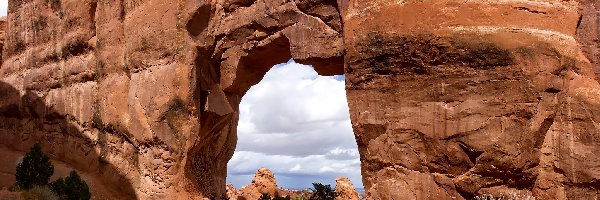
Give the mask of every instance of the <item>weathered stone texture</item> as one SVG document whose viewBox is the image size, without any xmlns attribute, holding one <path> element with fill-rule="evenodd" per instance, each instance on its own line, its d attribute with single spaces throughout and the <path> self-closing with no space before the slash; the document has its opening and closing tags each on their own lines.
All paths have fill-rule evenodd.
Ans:
<svg viewBox="0 0 600 200">
<path fill-rule="evenodd" d="M 53 159 L 71 164 L 75 168 L 85 173 L 94 174 L 100 182 L 115 190 L 116 198 L 164 199 L 169 198 L 198 198 L 225 193 L 226 165 L 235 148 L 238 105 L 242 95 L 265 74 L 271 66 L 294 58 L 305 63 L 313 63 L 322 74 L 339 74 L 343 72 L 342 26 L 336 2 L 308 1 L 169 1 L 90 0 L 80 1 L 57 0 L 10 0 L 6 44 L 3 50 L 3 64 L 0 70 L 1 91 L 0 144 L 14 150 L 25 152 L 34 142 L 40 142 Z"/>
<path fill-rule="evenodd" d="M 468 0 L 214 0 L 210 1 L 116 0 L 10 0 L 5 34 L 0 27 L 0 38 L 4 38 L 0 74 L 0 146 L 22 152 L 38 141 L 53 157 L 97 178 L 97 183 L 113 189 L 118 198 L 162 199 L 167 198 L 198 198 L 225 193 L 226 164 L 233 154 L 237 140 L 236 131 L 241 97 L 274 65 L 292 58 L 299 62 L 313 65 L 321 75 L 344 74 L 352 121 L 361 157 L 363 179 L 369 199 L 463 199 L 486 193 L 512 192 L 544 199 L 594 199 L 600 195 L 600 150 L 599 17 L 598 2 L 591 0 Z"/>
<path fill-rule="evenodd" d="M 279 195 L 279 189 L 276 183 L 276 180 L 274 175 L 269 169 L 265 168 L 260 168 L 256 173 L 253 179 L 252 178 L 252 183 L 246 186 L 242 187 L 239 191 L 239 196 L 236 198 L 240 200 L 245 200 L 260 199 L 261 195 L 266 194 L 272 197 Z"/>
<path fill-rule="evenodd" d="M 337 193 L 336 199 L 345 200 L 360 200 L 359 194 L 356 191 L 354 186 L 350 180 L 348 178 L 344 177 L 340 177 L 336 179 L 336 195 Z"/>
<path fill-rule="evenodd" d="M 594 76 L 595 64 L 590 62 L 596 42 L 589 42 L 598 34 L 581 31 L 598 25 L 590 21 L 593 5 L 571 1 L 386 1 L 352 1 L 343 19 L 346 56 L 346 85 L 352 120 L 361 156 L 363 177 L 368 199 L 469 199 L 474 196 L 501 191 L 529 194 L 542 199 L 563 199 L 598 198 L 599 162 L 594 154 L 600 151 L 597 144 L 600 135 L 597 122 L 600 112 L 597 105 L 600 86 Z"/>
</svg>

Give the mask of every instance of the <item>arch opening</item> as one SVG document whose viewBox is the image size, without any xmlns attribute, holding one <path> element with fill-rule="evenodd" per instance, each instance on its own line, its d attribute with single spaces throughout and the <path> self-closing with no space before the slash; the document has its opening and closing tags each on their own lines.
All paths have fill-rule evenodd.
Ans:
<svg viewBox="0 0 600 200">
<path fill-rule="evenodd" d="M 228 164 L 227 182 L 233 184 L 237 189 L 250 184 L 257 170 L 262 167 L 269 168 L 275 175 L 277 186 L 285 189 L 298 190 L 311 188 L 313 183 L 320 183 L 329 184 L 335 187 L 335 178 L 342 176 L 350 178 L 358 189 L 362 189 L 359 153 L 351 125 L 343 75 L 325 76 L 319 75 L 312 66 L 300 64 L 291 59 L 287 62 L 275 65 L 266 73 L 260 82 L 250 88 L 241 100 L 239 110 L 239 122 L 237 128 L 238 138 L 236 150 Z"/>
<path fill-rule="evenodd" d="M 201 35 L 187 29 L 192 42 L 186 57 L 193 68 L 191 93 L 194 106 L 193 110 L 198 125 L 188 139 L 184 170 L 184 186 L 188 192 L 206 196 L 224 194 L 227 174 L 227 163 L 233 156 L 238 139 L 237 130 L 239 115 L 239 106 L 243 96 L 247 93 L 251 86 L 256 85 L 275 64 L 284 63 L 292 58 L 300 63 L 311 64 L 319 74 L 325 75 L 344 74 L 344 55 L 341 22 L 336 0 L 328 0 L 323 3 L 304 1 L 269 4 L 256 3 L 248 7 L 242 6 L 234 9 L 250 12 L 270 10 L 274 13 L 267 16 L 262 14 L 250 15 L 245 12 L 233 12 L 222 15 L 209 15 L 211 19 L 206 29 L 200 29 Z M 203 6 L 210 6 L 210 13 L 220 13 L 222 8 L 211 4 L 200 4 L 190 9 L 188 25 L 195 23 L 194 13 L 200 12 L 202 16 L 207 16 Z M 226 23 L 235 21 L 240 17 L 249 19 L 248 24 L 241 26 L 237 23 Z M 223 20 L 214 20 L 215 17 Z M 188 26 L 195 30 L 194 26 Z"/>
</svg>

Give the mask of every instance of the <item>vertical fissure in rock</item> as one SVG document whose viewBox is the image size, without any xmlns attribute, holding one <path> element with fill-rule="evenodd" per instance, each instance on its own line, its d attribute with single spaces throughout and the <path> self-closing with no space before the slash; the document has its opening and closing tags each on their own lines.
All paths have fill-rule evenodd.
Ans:
<svg viewBox="0 0 600 200">
<path fill-rule="evenodd" d="M 535 146 L 538 150 L 539 149 L 541 148 L 543 144 L 547 134 L 549 130 L 554 123 L 555 118 L 553 117 L 555 116 L 550 116 L 543 121 L 540 127 L 536 133 L 535 140 Z"/>
</svg>

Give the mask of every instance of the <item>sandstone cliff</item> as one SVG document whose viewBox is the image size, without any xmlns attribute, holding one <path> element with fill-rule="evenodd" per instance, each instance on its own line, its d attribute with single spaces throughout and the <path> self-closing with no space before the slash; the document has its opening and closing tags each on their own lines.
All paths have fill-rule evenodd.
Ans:
<svg viewBox="0 0 600 200">
<path fill-rule="evenodd" d="M 493 192 L 501 186 L 518 193 L 531 192 L 534 197 L 542 199 L 578 199 L 597 198 L 600 191 L 598 187 L 600 160 L 594 155 L 600 152 L 598 119 L 600 115 L 598 108 L 600 87 L 593 71 L 599 66 L 589 60 L 597 58 L 598 20 L 590 10 L 597 10 L 595 2 L 587 1 L 455 1 L 383 1 L 352 1 L 343 18 L 346 56 L 346 82 L 352 120 L 361 156 L 363 179 L 369 199 L 469 199 L 476 195 Z"/>
<path fill-rule="evenodd" d="M 354 186 L 350 180 L 348 178 L 344 177 L 340 177 L 336 179 L 336 193 L 338 196 L 337 195 L 336 199 L 345 200 L 360 200 L 359 194 L 356 191 Z"/>
<path fill-rule="evenodd" d="M 238 107 L 241 97 L 250 86 L 258 82 L 264 73 L 273 65 L 293 58 L 306 63 L 314 63 L 323 74 L 342 73 L 342 57 L 341 21 L 335 2 L 307 1 L 165 1 L 160 0 L 142 1 L 114 0 L 110 1 L 10 0 L 6 39 L 0 76 L 2 95 L 0 107 L 0 144 L 10 149 L 23 152 L 36 142 L 40 142 L 54 160 L 68 163 L 78 170 L 96 175 L 105 184 L 123 194 L 122 198 L 154 199 L 175 198 L 200 198 L 225 192 L 226 164 L 235 150 Z"/>
<path fill-rule="evenodd" d="M 98 178 L 98 183 L 114 190 L 124 198 L 152 199 L 193 198 L 225 193 L 226 164 L 235 150 L 238 106 L 243 95 L 273 65 L 293 58 L 301 63 L 312 64 L 323 75 L 344 73 L 352 121 L 361 157 L 363 179 L 368 199 L 467 199 L 480 194 L 507 191 L 532 195 L 541 199 L 592 199 L 600 197 L 600 124 L 599 7 L 595 0 L 369 0 L 213 0 L 209 1 L 117 0 L 10 0 L 0 71 L 0 145 L 12 151 L 25 152 L 34 142 L 41 142 L 54 159 Z"/>
</svg>

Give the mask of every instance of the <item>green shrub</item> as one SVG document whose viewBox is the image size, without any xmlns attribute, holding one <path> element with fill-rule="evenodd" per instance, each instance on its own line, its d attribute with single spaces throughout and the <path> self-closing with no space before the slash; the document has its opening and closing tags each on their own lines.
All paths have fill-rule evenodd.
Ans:
<svg viewBox="0 0 600 200">
<path fill-rule="evenodd" d="M 334 200 L 337 195 L 335 191 L 330 185 L 326 185 L 319 183 L 313 183 L 314 190 L 313 188 L 312 192 L 313 190 L 313 195 L 309 199 L 311 200 Z"/>
<path fill-rule="evenodd" d="M 284 197 L 283 197 L 280 196 L 276 193 L 274 197 L 271 197 L 269 194 L 265 193 L 263 194 L 259 197 L 259 200 L 291 200 L 291 197 L 289 195 Z"/>
<path fill-rule="evenodd" d="M 89 188 L 85 181 L 83 181 L 74 169 L 64 180 L 60 178 L 51 183 L 50 185 L 52 189 L 61 199 L 72 200 L 89 200 L 91 196 L 90 191 L 89 193 Z"/>
<path fill-rule="evenodd" d="M 88 185 L 80 177 L 74 170 L 65 178 L 59 178 L 51 183 L 48 182 L 54 171 L 54 167 L 51 162 L 49 157 L 43 153 L 39 144 L 35 144 L 25 156 L 21 162 L 17 165 L 16 174 L 16 181 L 15 185 L 11 187 L 11 191 L 22 191 L 22 196 L 24 199 L 41 200 L 52 200 L 56 199 L 77 200 L 89 200 L 91 196 Z"/>
<path fill-rule="evenodd" d="M 43 153 L 39 144 L 35 144 L 30 150 L 24 157 L 22 161 L 17 165 L 15 177 L 16 177 L 16 182 L 15 184 L 18 189 L 25 190 L 30 189 L 34 186 L 44 186 L 48 184 L 48 182 L 54 171 L 54 167 L 51 162 L 49 157 Z"/>
<path fill-rule="evenodd" d="M 271 200 L 271 198 L 269 194 L 266 193 L 262 194 L 259 198 L 259 200 Z"/>
<path fill-rule="evenodd" d="M 65 183 L 63 178 L 61 177 L 54 181 L 49 184 L 50 188 L 58 195 L 61 196 L 65 194 Z"/>
<path fill-rule="evenodd" d="M 60 198 L 54 193 L 53 193 L 51 189 L 47 186 L 33 186 L 31 189 L 27 190 L 21 192 L 21 197 L 26 200 L 57 200 Z"/>
</svg>

